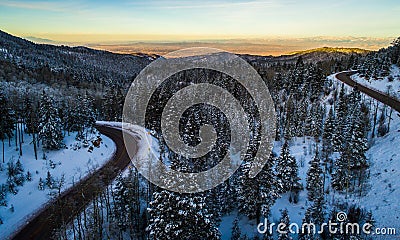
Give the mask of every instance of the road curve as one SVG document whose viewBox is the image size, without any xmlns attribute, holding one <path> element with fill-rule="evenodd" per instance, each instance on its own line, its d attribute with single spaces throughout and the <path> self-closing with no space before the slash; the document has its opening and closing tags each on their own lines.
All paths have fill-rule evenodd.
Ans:
<svg viewBox="0 0 400 240">
<path fill-rule="evenodd" d="M 374 90 L 358 83 L 351 79 L 350 76 L 358 72 L 356 71 L 348 71 L 346 72 L 342 72 L 335 75 L 336 78 L 342 82 L 354 88 L 356 88 L 361 92 L 375 99 L 384 104 L 389 106 L 394 109 L 398 112 L 400 113 L 400 102 L 398 99 L 394 98 L 376 90 Z"/>
<path fill-rule="evenodd" d="M 129 165 L 130 159 L 126 150 L 121 129 L 97 125 L 96 128 L 103 134 L 111 138 L 116 145 L 116 150 L 113 156 L 108 162 L 95 172 L 85 178 L 68 190 L 63 193 L 55 200 L 48 204 L 40 211 L 21 229 L 15 235 L 10 238 L 13 239 L 51 239 L 53 230 L 58 229 L 65 223 L 69 222 L 78 214 L 107 186 L 116 178 L 119 172 L 123 170 Z M 132 146 L 136 147 L 137 138 L 132 135 L 132 139 L 127 139 Z"/>
</svg>

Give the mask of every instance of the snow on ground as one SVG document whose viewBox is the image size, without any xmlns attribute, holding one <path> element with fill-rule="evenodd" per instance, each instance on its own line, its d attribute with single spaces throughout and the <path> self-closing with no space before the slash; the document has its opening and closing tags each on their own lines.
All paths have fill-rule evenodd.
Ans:
<svg viewBox="0 0 400 240">
<path fill-rule="evenodd" d="M 372 210 L 377 223 L 377 227 L 395 227 L 397 230 L 400 229 L 400 201 L 400 152 L 398 148 L 400 145 L 400 119 L 397 114 L 393 114 L 393 121 L 390 127 L 390 132 L 386 136 L 377 138 L 373 146 L 368 151 L 366 155 L 370 160 L 372 164 L 370 168 L 370 176 L 369 183 L 371 188 L 366 196 L 358 200 L 360 205 L 368 209 Z"/>
<path fill-rule="evenodd" d="M 356 81 L 356 82 L 368 87 L 372 89 L 379 90 L 379 91 L 387 94 L 389 92 L 390 95 L 395 97 L 400 100 L 400 69 L 396 65 L 392 65 L 390 71 L 390 75 L 387 77 L 382 78 L 384 79 L 373 79 L 367 80 L 358 74 L 351 76 L 352 80 Z M 389 81 L 389 78 L 393 79 L 391 80 L 393 81 Z"/>
<path fill-rule="evenodd" d="M 81 147 L 81 143 L 75 140 L 76 133 L 71 133 L 70 136 L 66 136 L 64 140 L 67 148 L 56 151 L 47 151 L 43 152 L 40 145 L 38 152 L 38 160 L 35 160 L 31 136 L 24 134 L 24 142 L 22 146 L 23 155 L 20 158 L 17 150 L 16 152 L 14 138 L 11 142 L 11 147 L 8 146 L 8 140 L 5 144 L 5 159 L 6 163 L 2 165 L 2 171 L 0 171 L 0 184 L 5 184 L 7 180 L 7 162 L 12 160 L 14 163 L 19 159 L 23 166 L 25 173 L 28 171 L 32 174 L 32 182 L 26 181 L 23 186 L 17 187 L 19 192 L 15 195 L 8 193 L 7 197 L 8 207 L 0 206 L 0 218 L 4 221 L 0 228 L 0 236 L 8 236 L 23 225 L 31 216 L 46 204 L 51 198 L 50 193 L 58 190 L 51 190 L 47 187 L 42 191 L 38 190 L 39 180 L 40 176 L 45 181 L 48 170 L 55 180 L 60 180 L 63 174 L 65 178 L 65 183 L 61 190 L 63 191 L 70 187 L 91 172 L 103 165 L 106 161 L 110 159 L 116 148 L 114 142 L 106 136 L 101 136 L 102 142 L 99 148 L 94 147 L 93 151 L 89 153 L 88 148 Z M 54 169 L 49 166 L 51 161 L 55 163 Z M 46 160 L 42 158 L 45 152 Z M 91 137 L 96 137 L 96 134 Z M 2 148 L 0 143 L 0 149 Z"/>
</svg>

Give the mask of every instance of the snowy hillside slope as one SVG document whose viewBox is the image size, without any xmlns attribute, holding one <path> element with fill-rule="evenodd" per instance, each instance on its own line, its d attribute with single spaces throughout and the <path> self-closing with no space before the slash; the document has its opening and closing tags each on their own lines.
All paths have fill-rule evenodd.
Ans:
<svg viewBox="0 0 400 240">
<path fill-rule="evenodd" d="M 19 157 L 19 151 L 16 151 L 15 145 L 12 138 L 10 148 L 7 141 L 5 144 L 5 163 L 1 163 L 0 180 L 0 184 L 6 184 L 8 179 L 7 172 L 8 163 L 20 161 L 24 170 L 24 176 L 29 170 L 32 179 L 31 181 L 25 180 L 23 186 L 16 186 L 18 192 L 15 195 L 8 192 L 6 196 L 7 206 L 0 206 L 0 214 L 3 224 L 0 224 L 0 236 L 7 236 L 23 225 L 25 221 L 54 197 L 58 195 L 58 190 L 56 186 L 52 189 L 46 185 L 47 174 L 49 171 L 54 185 L 58 185 L 64 176 L 64 182 L 61 191 L 65 191 L 87 175 L 100 167 L 111 157 L 115 150 L 115 145 L 113 141 L 105 136 L 101 136 L 102 140 L 99 148 L 94 147 L 92 152 L 88 152 L 89 148 L 82 145 L 82 142 L 74 140 L 76 133 L 71 133 L 70 136 L 66 136 L 64 140 L 66 148 L 56 151 L 42 151 L 40 146 L 38 150 L 38 159 L 35 160 L 31 136 L 24 134 L 24 142 L 22 146 L 23 155 Z M 44 189 L 39 191 L 39 183 L 41 177 L 44 183 Z M 93 138 L 97 138 L 97 134 L 93 134 Z"/>
<path fill-rule="evenodd" d="M 396 229 L 400 229 L 400 201 L 400 153 L 399 149 L 400 143 L 400 117 L 396 115 L 393 115 L 393 124 L 391 124 L 390 131 L 386 136 L 377 138 L 367 153 L 367 157 L 369 158 L 371 163 L 369 184 L 370 188 L 366 196 L 354 200 L 364 207 L 372 210 L 378 226 L 385 227 L 396 227 Z"/>
<path fill-rule="evenodd" d="M 391 66 L 391 67 L 389 76 L 385 77 L 382 79 L 371 79 L 367 80 L 364 78 L 359 75 L 361 74 L 356 74 L 350 77 L 355 81 L 372 89 L 380 90 L 379 91 L 384 93 L 388 93 L 392 96 L 398 98 L 396 99 L 400 99 L 400 70 L 398 66 L 394 65 Z"/>
</svg>

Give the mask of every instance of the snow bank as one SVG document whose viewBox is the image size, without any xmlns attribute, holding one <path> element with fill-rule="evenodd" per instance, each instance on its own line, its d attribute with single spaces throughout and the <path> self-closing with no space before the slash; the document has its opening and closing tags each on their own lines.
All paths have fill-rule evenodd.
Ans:
<svg viewBox="0 0 400 240">
<path fill-rule="evenodd" d="M 115 122 L 97 121 L 96 124 L 98 125 L 111 127 L 121 129 L 123 127 L 124 131 L 129 133 L 130 135 L 134 136 L 138 138 L 137 144 L 138 150 L 137 148 L 136 158 L 146 164 L 146 160 L 152 159 L 158 161 L 160 153 L 160 149 L 159 145 L 158 140 L 151 135 L 151 131 L 142 127 L 137 125 L 127 124 L 120 122 Z"/>
</svg>

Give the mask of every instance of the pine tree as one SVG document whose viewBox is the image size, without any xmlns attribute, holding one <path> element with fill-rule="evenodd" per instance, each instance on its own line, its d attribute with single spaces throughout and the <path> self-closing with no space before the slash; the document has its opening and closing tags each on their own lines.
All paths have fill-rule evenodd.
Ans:
<svg viewBox="0 0 400 240">
<path fill-rule="evenodd" d="M 173 240 L 186 239 L 220 239 L 220 234 L 218 230 L 214 225 L 210 218 L 204 203 L 204 197 L 191 195 L 185 195 L 163 190 L 163 191 L 153 193 L 153 200 L 150 204 L 148 211 L 150 215 L 150 223 L 147 229 L 148 230 L 150 239 L 169 239 Z"/>
<path fill-rule="evenodd" d="M 31 180 L 32 182 L 32 175 L 29 170 L 28 172 L 27 170 L 26 179 L 26 180 L 30 182 Z"/>
<path fill-rule="evenodd" d="M 325 112 L 325 109 L 318 104 L 314 104 L 313 107 L 314 108 L 313 121 L 312 135 L 317 143 L 318 142 L 320 141 L 320 136 L 322 135 L 323 125 L 323 116 Z"/>
<path fill-rule="evenodd" d="M 368 145 L 367 140 L 364 129 L 363 123 L 359 112 L 356 113 L 356 116 L 352 126 L 352 136 L 349 147 L 351 152 L 351 167 L 354 169 L 364 168 L 368 166 L 365 154 L 368 149 Z"/>
<path fill-rule="evenodd" d="M 111 121 L 115 120 L 116 112 L 114 101 L 114 99 L 115 97 L 113 88 L 108 88 L 103 97 L 103 103 L 104 101 L 103 107 L 103 111 L 105 119 L 105 120 L 110 121 Z"/>
<path fill-rule="evenodd" d="M 32 142 L 34 149 L 35 158 L 37 161 L 37 149 L 38 141 L 37 143 L 38 125 L 38 120 L 39 122 L 38 115 L 38 109 L 34 105 L 29 97 L 25 97 L 25 108 L 24 113 L 25 111 L 25 116 L 26 130 L 25 128 L 26 133 L 31 134 L 32 134 Z"/>
<path fill-rule="evenodd" d="M 378 136 L 380 137 L 385 136 L 388 132 L 388 128 L 386 124 L 386 116 L 385 109 L 382 109 L 378 122 L 378 130 L 377 128 Z"/>
<path fill-rule="evenodd" d="M 220 222 L 223 215 L 227 214 L 237 207 L 236 194 L 235 190 L 236 186 L 232 186 L 233 182 L 232 178 L 228 180 L 214 188 L 210 190 L 208 194 L 206 199 L 209 212 L 212 216 L 212 220 L 215 222 Z"/>
<path fill-rule="evenodd" d="M 232 231 L 231 240 L 239 240 L 241 236 L 241 231 L 239 226 L 239 222 L 238 218 L 234 218 L 236 219 L 233 221 Z"/>
<path fill-rule="evenodd" d="M 278 158 L 276 168 L 277 179 L 278 193 L 284 193 L 290 191 L 295 191 L 301 189 L 301 186 L 299 182 L 300 178 L 298 176 L 298 167 L 296 161 L 296 159 L 292 156 L 290 154 L 289 146 L 286 140 L 281 150 L 281 154 Z"/>
<path fill-rule="evenodd" d="M 322 93 L 322 89 L 324 80 L 325 80 L 323 76 L 322 71 L 320 68 L 312 64 L 310 64 L 310 66 L 308 68 L 308 80 L 310 87 L 309 95 L 312 102 L 316 100 L 320 95 Z"/>
<path fill-rule="evenodd" d="M 83 116 L 84 128 L 85 126 L 88 130 L 89 129 L 93 128 L 94 125 L 96 120 L 95 115 L 94 109 L 93 100 L 89 95 L 88 92 L 86 92 L 82 101 L 81 108 L 82 108 Z"/>
<path fill-rule="evenodd" d="M 326 160 L 333 151 L 333 141 L 335 133 L 335 125 L 336 125 L 334 116 L 332 108 L 329 111 L 328 116 L 325 122 L 324 127 L 322 139 L 323 147 L 323 149 L 322 149 L 325 160 Z"/>
<path fill-rule="evenodd" d="M 40 177 L 38 185 L 38 189 L 42 191 L 43 189 L 44 191 L 45 185 L 45 184 L 42 178 Z"/>
<path fill-rule="evenodd" d="M 291 125 L 289 120 L 288 122 L 287 120 L 287 124 L 286 122 L 284 132 L 284 137 L 285 141 L 290 141 L 295 134 L 292 131 Z"/>
<path fill-rule="evenodd" d="M 335 134 L 333 134 L 332 144 L 333 146 L 333 151 L 338 152 L 342 151 L 343 143 L 343 136 L 341 132 L 339 132 L 340 128 L 340 124 L 338 123 L 335 128 Z"/>
<path fill-rule="evenodd" d="M 312 161 L 311 162 L 310 167 L 307 172 L 307 177 L 306 179 L 307 183 L 306 188 L 308 191 L 308 197 L 309 201 L 314 201 L 321 193 L 321 191 L 323 195 L 323 188 L 324 188 L 323 184 L 323 179 L 321 175 L 322 174 L 322 170 L 320 166 L 320 160 L 318 156 L 318 152 L 316 154 Z"/>
<path fill-rule="evenodd" d="M 314 103 L 307 113 L 307 116 L 305 120 L 305 135 L 314 137 L 317 143 L 322 133 L 322 129 L 323 123 L 322 125 L 323 115 L 324 109 L 318 104 L 320 103 Z"/>
<path fill-rule="evenodd" d="M 313 229 L 306 227 L 305 223 L 306 224 L 310 224 L 312 222 L 310 214 L 311 214 L 309 209 L 307 209 L 305 213 L 305 215 L 303 219 L 302 218 L 302 223 L 299 234 L 298 240 L 312 240 L 316 239 L 314 237 Z M 304 229 L 303 231 L 303 227 L 304 225 Z"/>
<path fill-rule="evenodd" d="M 372 128 L 371 123 L 371 118 L 370 107 L 367 103 L 363 102 L 361 102 L 360 111 L 360 123 L 362 127 L 364 135 L 364 136 L 368 136 L 368 135 Z"/>
<path fill-rule="evenodd" d="M 299 126 L 298 127 L 298 132 L 297 136 L 300 137 L 305 136 L 305 124 L 307 116 L 307 111 L 309 104 L 308 100 L 307 99 L 303 99 L 305 100 L 301 101 L 298 111 L 299 111 L 298 115 L 299 117 L 298 122 Z"/>
<path fill-rule="evenodd" d="M 25 132 L 30 134 L 30 133 L 34 132 L 36 127 L 35 124 L 33 124 L 31 117 L 32 116 L 34 116 L 36 112 L 33 105 L 32 101 L 27 95 L 24 100 L 24 107 L 23 112 L 25 113 L 23 117 L 24 117 L 26 125 L 25 126 Z"/>
<path fill-rule="evenodd" d="M 69 131 L 78 131 L 76 139 L 81 139 L 83 135 L 82 133 L 83 131 L 83 125 L 82 106 L 82 97 L 81 95 L 77 95 L 76 99 L 74 101 L 77 106 L 70 109 L 67 114 L 68 114 L 68 123 Z"/>
<path fill-rule="evenodd" d="M 1 184 L 0 187 L 0 206 L 7 206 L 7 186 L 5 184 Z"/>
<path fill-rule="evenodd" d="M 19 159 L 18 159 L 15 165 L 14 182 L 15 182 L 17 186 L 22 186 L 25 180 L 24 171 L 23 167 Z"/>
<path fill-rule="evenodd" d="M 119 87 L 114 87 L 114 86 L 107 90 L 103 98 L 104 100 L 104 106 L 103 104 L 104 109 L 103 109 L 106 120 L 111 121 L 121 121 L 122 117 L 122 112 L 125 98 L 121 88 Z"/>
<path fill-rule="evenodd" d="M 119 228 L 122 232 L 129 230 L 131 231 L 131 236 L 138 237 L 134 235 L 138 233 L 132 231 L 139 228 L 138 222 L 139 222 L 138 216 L 140 216 L 140 208 L 139 204 L 140 200 L 138 196 L 139 196 L 138 182 L 136 180 L 136 174 L 138 174 L 131 169 L 130 168 L 128 176 L 124 177 L 120 176 L 117 177 L 116 184 L 114 190 L 114 200 L 115 216 L 117 224 Z"/>
<path fill-rule="evenodd" d="M 47 173 L 46 181 L 45 183 L 47 187 L 51 189 L 53 188 L 54 180 L 49 171 Z"/>
<path fill-rule="evenodd" d="M 291 82 L 291 86 L 290 90 L 293 95 L 297 97 L 302 91 L 301 92 L 303 83 L 304 85 L 305 77 L 305 69 L 303 60 L 301 56 L 297 59 L 294 70 L 292 71 Z"/>
<path fill-rule="evenodd" d="M 7 164 L 7 177 L 8 175 L 7 184 L 8 182 L 9 191 L 15 194 L 17 192 L 16 187 L 17 186 L 22 186 L 25 180 L 25 178 L 23 172 L 23 168 L 21 163 L 19 159 L 15 165 L 11 159 Z"/>
<path fill-rule="evenodd" d="M 127 214 L 127 209 L 129 205 L 129 201 L 131 201 L 131 199 L 127 198 L 128 196 L 128 190 L 126 186 L 125 182 L 122 176 L 120 175 L 119 175 L 116 180 L 116 184 L 114 190 L 113 188 L 114 197 L 115 219 L 116 222 L 121 231 L 126 231 L 128 227 L 129 221 Z"/>
<path fill-rule="evenodd" d="M 72 109 L 71 112 L 69 119 L 70 117 L 71 130 L 76 131 L 78 132 L 76 137 L 77 141 L 85 138 L 84 134 L 84 130 L 88 131 L 92 129 L 95 123 L 95 115 L 93 103 L 93 99 L 91 98 L 87 92 L 86 92 L 84 96 L 82 98 L 79 94 L 76 100 L 78 105 L 77 107 Z"/>
<path fill-rule="evenodd" d="M 238 200 L 239 211 L 244 214 L 251 219 L 256 219 L 256 222 L 260 220 L 261 215 L 267 217 L 271 208 L 275 201 L 279 196 L 277 192 L 276 185 L 276 179 L 272 170 L 272 167 L 274 163 L 274 159 L 271 155 L 269 159 L 259 174 L 253 178 L 249 176 L 251 168 L 253 163 L 249 162 L 243 164 L 242 173 L 239 177 Z"/>
<path fill-rule="evenodd" d="M 16 195 L 18 192 L 18 190 L 13 178 L 8 178 L 6 183 L 8 191 L 13 194 Z"/>
<path fill-rule="evenodd" d="M 71 118 L 73 117 L 71 112 L 73 111 L 71 110 L 76 108 L 75 104 L 74 104 L 71 102 L 77 100 L 75 99 L 70 99 L 70 103 L 66 100 L 62 100 L 58 109 L 58 115 L 60 119 L 61 122 L 62 128 L 64 131 L 64 135 L 66 134 L 65 132 L 67 132 L 69 136 L 69 134 L 71 130 Z"/>
<path fill-rule="evenodd" d="M 349 153 L 348 151 L 343 151 L 345 152 L 342 152 L 340 157 L 335 161 L 334 166 L 334 172 L 332 175 L 332 180 L 331 184 L 334 189 L 340 191 L 344 190 L 345 189 L 349 186 L 350 180 L 350 175 L 349 156 L 350 158 Z"/>
<path fill-rule="evenodd" d="M 2 142 L 2 154 L 3 164 L 5 161 L 5 150 L 4 141 L 7 137 L 8 139 L 12 137 L 13 137 L 13 131 L 15 128 L 14 124 L 15 120 L 15 115 L 13 111 L 8 107 L 7 106 L 7 101 L 5 97 L 1 91 L 0 94 L 0 138 Z"/>
<path fill-rule="evenodd" d="M 280 232 L 287 232 L 285 233 L 280 233 L 278 237 L 279 240 L 290 240 L 292 239 L 289 234 L 289 230 L 290 220 L 287 209 L 284 209 L 281 213 L 280 224 L 284 224 L 284 227 L 279 229 L 282 231 Z"/>
<path fill-rule="evenodd" d="M 50 149 L 60 149 L 63 145 L 63 138 L 61 121 L 60 120 L 57 109 L 55 108 L 53 99 L 48 96 L 45 92 L 43 92 L 40 103 L 39 116 L 40 117 L 38 131 L 39 129 L 39 138 L 42 142 L 43 148 Z"/>
<path fill-rule="evenodd" d="M 344 129 L 343 131 L 344 126 L 343 125 L 345 122 L 348 108 L 347 107 L 347 102 L 345 94 L 345 89 L 344 84 L 342 84 L 336 109 L 336 126 L 335 130 L 336 134 L 334 135 L 333 142 L 334 151 L 341 151 L 342 146 L 343 142 L 343 137 Z"/>
<path fill-rule="evenodd" d="M 310 109 L 307 113 L 307 115 L 305 121 L 305 129 L 304 133 L 306 136 L 310 136 L 312 135 L 313 125 L 314 125 L 313 120 L 313 115 L 312 117 L 313 113 L 310 111 L 313 109 Z"/>
<path fill-rule="evenodd" d="M 313 223 L 320 225 L 324 222 L 324 197 L 323 193 L 320 192 L 315 198 L 314 201 L 307 211 L 309 211 L 309 213 Z"/>
</svg>

